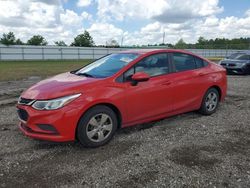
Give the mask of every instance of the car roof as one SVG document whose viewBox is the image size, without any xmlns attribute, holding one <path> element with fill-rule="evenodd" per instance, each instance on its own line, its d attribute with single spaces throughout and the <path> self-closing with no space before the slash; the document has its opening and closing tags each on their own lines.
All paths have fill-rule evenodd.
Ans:
<svg viewBox="0 0 250 188">
<path fill-rule="evenodd" d="M 196 55 L 192 53 L 192 52 L 184 50 L 176 49 L 129 49 L 127 50 L 121 51 L 118 53 L 134 53 L 142 55 L 145 54 L 157 53 L 164 52 L 174 52 L 185 53 L 193 55 Z"/>
</svg>

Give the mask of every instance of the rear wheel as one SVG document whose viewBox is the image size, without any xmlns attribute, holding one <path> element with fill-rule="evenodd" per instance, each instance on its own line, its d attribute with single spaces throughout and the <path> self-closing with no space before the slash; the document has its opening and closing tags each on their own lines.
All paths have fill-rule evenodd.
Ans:
<svg viewBox="0 0 250 188">
<path fill-rule="evenodd" d="M 82 145 L 86 146 L 87 147 L 97 147 L 105 144 L 111 140 L 117 128 L 118 123 L 116 115 L 113 110 L 106 106 L 100 105 L 92 108 L 85 113 L 80 120 L 77 129 L 77 137 Z"/>
<path fill-rule="evenodd" d="M 219 94 L 218 90 L 214 88 L 210 88 L 206 93 L 203 98 L 201 106 L 199 110 L 200 113 L 204 115 L 209 115 L 213 114 L 216 110 L 218 106 L 219 102 Z"/>
</svg>

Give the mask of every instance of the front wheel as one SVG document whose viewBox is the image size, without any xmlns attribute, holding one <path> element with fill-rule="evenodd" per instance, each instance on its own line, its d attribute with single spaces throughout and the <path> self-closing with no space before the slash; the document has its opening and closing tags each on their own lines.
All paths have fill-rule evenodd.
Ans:
<svg viewBox="0 0 250 188">
<path fill-rule="evenodd" d="M 206 93 L 203 98 L 201 106 L 199 110 L 200 113 L 204 115 L 209 115 L 213 114 L 216 110 L 218 106 L 219 102 L 219 94 L 217 90 L 218 89 L 212 88 L 210 88 Z"/>
<path fill-rule="evenodd" d="M 100 105 L 92 108 L 85 113 L 80 120 L 77 129 L 77 137 L 82 145 L 86 146 L 87 147 L 97 147 L 105 144 L 111 140 L 117 128 L 118 123 L 116 115 L 113 110 L 106 106 Z"/>
</svg>

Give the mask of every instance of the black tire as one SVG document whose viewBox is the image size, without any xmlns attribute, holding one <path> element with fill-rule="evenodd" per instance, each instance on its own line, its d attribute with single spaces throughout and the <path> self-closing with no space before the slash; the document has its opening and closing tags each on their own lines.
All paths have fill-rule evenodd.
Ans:
<svg viewBox="0 0 250 188">
<path fill-rule="evenodd" d="M 81 118 L 78 124 L 77 129 L 77 138 L 83 146 L 88 147 L 98 147 L 108 143 L 112 138 L 114 135 L 116 131 L 118 126 L 118 122 L 117 117 L 114 111 L 108 107 L 104 105 L 98 105 L 88 110 Z M 97 132 L 94 137 L 90 138 L 89 137 L 87 134 L 87 133 L 89 126 L 96 127 L 91 125 L 90 120 L 93 118 L 97 119 L 96 118 L 96 117 L 101 114 L 106 115 L 110 118 L 109 121 L 110 121 L 112 125 L 112 129 L 109 134 L 105 135 L 108 136 L 102 141 L 93 141 L 95 137 L 99 137 L 99 133 Z M 98 128 L 92 128 L 96 130 Z M 98 127 L 100 126 L 99 124 Z M 91 130 L 88 132 L 89 133 Z M 101 131 L 100 129 L 99 132 Z"/>
<path fill-rule="evenodd" d="M 218 90 L 214 88 L 209 88 L 211 89 L 208 89 L 203 98 L 201 106 L 199 110 L 200 113 L 204 115 L 210 115 L 214 113 L 214 111 L 215 113 L 219 104 L 220 98 L 220 96 Z M 214 106 L 213 107 L 213 108 L 208 107 L 208 105 L 206 104 L 210 103 L 208 101 L 208 97 L 210 96 L 212 95 L 216 96 L 217 100 L 216 99 L 216 104 L 214 101 L 213 105 L 212 104 L 209 104 L 210 105 Z"/>
</svg>

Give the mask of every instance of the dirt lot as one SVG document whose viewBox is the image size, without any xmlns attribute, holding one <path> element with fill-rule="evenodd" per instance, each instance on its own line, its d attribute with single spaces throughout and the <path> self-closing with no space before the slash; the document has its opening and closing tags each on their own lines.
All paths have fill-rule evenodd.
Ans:
<svg viewBox="0 0 250 188">
<path fill-rule="evenodd" d="M 17 119 L 15 105 L 15 100 L 21 91 L 40 79 L 35 77 L 23 81 L 7 82 L 0 82 L 0 187 L 66 187 L 70 186 L 97 187 L 191 187 L 250 187 L 250 76 L 228 76 L 229 89 L 225 103 L 221 104 L 216 114 L 209 116 L 202 116 L 193 112 L 177 116 L 160 121 L 120 130 L 109 144 L 100 148 L 92 149 L 86 149 L 75 143 L 66 143 L 62 144 L 45 142 L 30 139 L 24 136 L 17 128 Z"/>
</svg>

